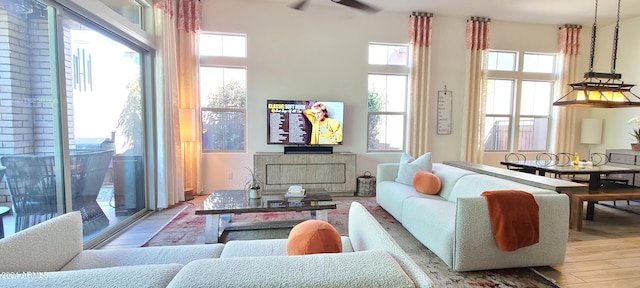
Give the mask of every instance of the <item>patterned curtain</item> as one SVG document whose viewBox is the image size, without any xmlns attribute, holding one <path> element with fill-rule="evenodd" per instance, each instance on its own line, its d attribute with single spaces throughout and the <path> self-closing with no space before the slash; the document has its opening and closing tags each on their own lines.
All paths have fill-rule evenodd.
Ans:
<svg viewBox="0 0 640 288">
<path fill-rule="evenodd" d="M 409 117 L 409 144 L 408 146 L 409 154 L 417 157 L 428 151 L 427 141 L 428 135 L 428 131 L 429 77 L 430 66 L 432 23 L 432 13 L 413 12 L 409 20 L 409 24 L 410 48 L 412 52 L 410 77 L 411 81 Z"/>
<path fill-rule="evenodd" d="M 485 117 L 486 95 L 487 71 L 487 60 L 489 44 L 489 18 L 476 17 L 472 17 L 467 20 L 466 33 L 466 56 L 467 62 L 465 76 L 465 87 L 466 93 L 463 95 L 465 104 L 463 116 L 463 131 L 465 131 L 465 138 L 462 147 L 461 155 L 463 155 L 463 160 L 476 163 L 482 163 L 482 159 L 484 147 L 484 135 L 483 130 Z"/>
<path fill-rule="evenodd" d="M 580 47 L 580 32 L 582 27 L 579 25 L 567 25 L 559 28 L 558 42 L 560 54 L 560 63 L 562 63 L 559 80 L 560 93 L 557 96 L 558 99 L 571 91 L 571 87 L 567 84 L 579 82 L 578 62 L 578 58 Z M 554 152 L 558 153 L 574 151 L 574 143 L 576 139 L 576 132 L 578 129 L 576 122 L 575 107 L 561 106 L 557 108 L 555 143 Z"/>
<path fill-rule="evenodd" d="M 177 52 L 179 99 L 179 107 L 195 111 L 196 119 L 200 119 L 199 86 L 199 58 L 197 40 L 200 27 L 201 4 L 199 0 L 178 0 L 177 38 L 178 42 Z M 202 149 L 201 144 L 202 133 L 196 133 L 195 141 L 189 142 L 184 142 L 185 188 L 192 188 L 195 194 L 200 194 L 203 188 L 202 184 L 201 169 L 201 153 Z M 195 121 L 195 123 L 188 123 L 194 126 L 195 131 L 202 131 L 201 121 Z"/>
</svg>

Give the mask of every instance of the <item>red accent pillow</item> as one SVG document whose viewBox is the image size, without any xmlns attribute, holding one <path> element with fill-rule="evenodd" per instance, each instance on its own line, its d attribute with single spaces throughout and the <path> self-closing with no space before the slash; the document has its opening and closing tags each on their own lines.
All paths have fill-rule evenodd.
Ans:
<svg viewBox="0 0 640 288">
<path fill-rule="evenodd" d="M 413 185 L 417 192 L 427 194 L 434 195 L 439 193 L 441 188 L 441 182 L 438 176 L 432 173 L 425 171 L 419 171 L 414 175 L 413 180 Z"/>
<path fill-rule="evenodd" d="M 289 234 L 287 244 L 287 255 L 301 255 L 321 253 L 338 253 L 342 252 L 342 243 L 340 235 L 336 229 L 329 223 L 321 220 L 306 220 L 293 227 Z"/>
</svg>

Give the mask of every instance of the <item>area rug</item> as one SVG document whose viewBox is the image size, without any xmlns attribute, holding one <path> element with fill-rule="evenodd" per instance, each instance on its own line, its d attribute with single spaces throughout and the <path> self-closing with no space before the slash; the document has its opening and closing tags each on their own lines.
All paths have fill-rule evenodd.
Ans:
<svg viewBox="0 0 640 288">
<path fill-rule="evenodd" d="M 560 287 L 541 275 L 533 268 L 521 268 L 466 272 L 458 272 L 450 270 L 446 264 L 417 240 L 399 223 L 387 212 L 378 205 L 374 198 L 349 197 L 336 200 L 337 209 L 328 211 L 329 222 L 343 235 L 347 235 L 347 223 L 349 206 L 352 201 L 356 201 L 364 205 L 386 230 L 412 258 L 429 276 L 437 287 L 520 287 L 524 288 L 545 287 Z M 169 223 L 141 246 L 153 246 L 203 244 L 205 239 L 204 232 L 205 216 L 195 215 L 195 211 L 200 204 L 196 201 L 186 205 Z M 237 225 L 248 225 L 260 223 L 266 221 L 284 221 L 303 220 L 309 218 L 309 212 L 280 212 L 276 213 L 241 214 L 233 215 L 231 222 Z M 290 229 L 271 229 L 236 231 L 224 232 L 220 239 L 223 242 L 240 239 L 286 238 Z"/>
</svg>

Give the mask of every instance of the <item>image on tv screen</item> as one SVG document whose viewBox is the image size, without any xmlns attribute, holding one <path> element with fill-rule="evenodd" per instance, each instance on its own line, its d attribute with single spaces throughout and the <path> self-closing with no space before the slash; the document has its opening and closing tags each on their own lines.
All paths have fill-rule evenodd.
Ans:
<svg viewBox="0 0 640 288">
<path fill-rule="evenodd" d="M 343 102 L 296 100 L 267 100 L 267 130 L 268 144 L 322 145 L 341 145 L 343 141 L 343 120 L 344 106 Z"/>
</svg>

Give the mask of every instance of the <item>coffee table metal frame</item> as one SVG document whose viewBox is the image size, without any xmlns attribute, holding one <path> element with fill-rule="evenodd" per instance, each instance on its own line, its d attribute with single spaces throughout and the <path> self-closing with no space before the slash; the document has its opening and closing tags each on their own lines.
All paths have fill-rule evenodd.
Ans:
<svg viewBox="0 0 640 288">
<path fill-rule="evenodd" d="M 285 191 L 277 192 L 263 193 L 262 198 L 258 199 L 250 199 L 247 192 L 243 190 L 219 190 L 211 194 L 203 203 L 201 209 L 195 211 L 195 215 L 206 215 L 205 232 L 205 243 L 218 243 L 220 236 L 227 226 L 228 222 L 231 218 L 230 214 L 255 213 L 278 212 L 293 212 L 310 211 L 311 218 L 326 221 L 328 220 L 328 209 L 336 209 L 336 204 L 328 193 L 320 191 L 318 192 L 307 192 L 307 197 L 296 200 L 291 200 L 284 197 Z M 291 221 L 284 223 L 279 223 L 275 222 L 274 225 L 263 227 L 266 228 L 274 228 L 291 227 Z M 242 230 L 242 226 L 238 227 L 232 227 L 236 230 Z M 286 224 L 285 226 L 277 224 Z"/>
</svg>

